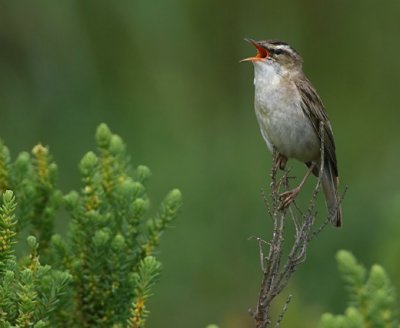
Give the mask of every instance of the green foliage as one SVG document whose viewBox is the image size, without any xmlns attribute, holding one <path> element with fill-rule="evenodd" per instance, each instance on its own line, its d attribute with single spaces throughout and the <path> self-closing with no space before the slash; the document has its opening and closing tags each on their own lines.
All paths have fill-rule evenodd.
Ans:
<svg viewBox="0 0 400 328">
<path fill-rule="evenodd" d="M 131 312 L 131 316 L 128 321 L 128 328 L 138 328 L 144 326 L 146 317 L 147 317 L 149 312 L 146 308 L 145 302 L 151 294 L 151 290 L 157 280 L 161 270 L 161 265 L 153 256 L 148 256 L 140 262 L 138 270 L 134 275 L 135 284 L 136 286 L 134 296 L 134 300 L 132 304 Z"/>
<path fill-rule="evenodd" d="M 56 212 L 62 200 L 62 193 L 55 188 L 55 182 L 57 175 L 57 165 L 53 162 L 49 153 L 49 149 L 39 144 L 34 147 L 32 151 L 33 158 L 28 153 L 24 152 L 20 153 L 15 162 L 11 163 L 8 149 L 4 144 L 0 142 L 0 191 L 5 191 L 7 188 L 13 190 L 17 196 L 19 205 L 17 212 L 18 219 L 17 231 L 21 230 L 29 224 L 29 233 L 36 236 L 38 240 L 40 252 L 43 257 L 46 257 L 53 229 Z"/>
<path fill-rule="evenodd" d="M 160 274 L 161 265 L 153 255 L 163 232 L 176 217 L 182 204 L 182 194 L 176 189 L 169 191 L 155 216 L 147 216 L 150 202 L 145 185 L 151 174 L 149 169 L 142 165 L 133 170 L 130 164 L 125 145 L 120 137 L 112 133 L 105 124 L 101 124 L 96 131 L 97 150 L 86 152 L 79 165 L 83 185 L 79 191 L 72 191 L 64 196 L 55 186 L 57 167 L 51 158 L 48 148 L 38 145 L 32 150 L 33 158 L 27 153 L 21 153 L 13 164 L 9 159 L 8 149 L 0 143 L 0 187 L 10 187 L 15 190 L 19 205 L 17 209 L 13 193 L 7 190 L 3 196 L 3 205 L 0 210 L 1 219 L 0 226 L 0 274 L 3 278 L 0 299 L 0 317 L 4 326 L 99 327 L 144 327 L 145 320 L 149 313 L 146 303 Z M 30 250 L 29 258 L 16 263 L 14 245 L 17 232 L 24 228 L 29 229 L 28 245 Z M 68 233 L 65 237 L 53 233 L 54 220 L 60 206 L 64 207 L 71 219 Z M 15 210 L 18 217 L 25 218 L 19 222 L 14 217 Z M 40 265 L 39 256 L 46 263 L 51 265 Z"/>
<path fill-rule="evenodd" d="M 11 191 L 7 190 L 3 195 L 3 204 L 0 209 L 0 219 L 1 217 L 0 226 L 1 230 L 0 231 L 0 276 L 3 276 L 6 270 L 10 263 L 14 261 L 14 250 L 13 246 L 15 243 L 16 228 L 17 220 L 14 214 L 16 207 L 15 197 Z"/>
<path fill-rule="evenodd" d="M 396 309 L 396 298 L 395 291 L 384 269 L 378 265 L 373 265 L 367 276 L 367 270 L 357 262 L 353 255 L 349 252 L 342 250 L 337 253 L 337 259 L 339 270 L 342 275 L 349 293 L 349 306 L 345 311 L 345 315 L 334 315 L 327 313 L 323 315 L 318 327 L 323 328 L 361 328 L 365 327 L 378 328 L 386 328 L 399 327 L 398 313 Z"/>
<path fill-rule="evenodd" d="M 72 278 L 69 273 L 56 270 L 47 265 L 42 265 L 39 260 L 38 250 L 39 246 L 34 236 L 28 236 L 27 243 L 30 250 L 29 257 L 17 263 L 15 256 L 15 245 L 16 227 L 17 221 L 14 214 L 16 207 L 15 197 L 11 191 L 8 190 L 3 193 L 0 218 L 2 251 L 0 257 L 0 327 L 47 327 L 51 326 L 51 318 L 58 302 Z"/>
</svg>

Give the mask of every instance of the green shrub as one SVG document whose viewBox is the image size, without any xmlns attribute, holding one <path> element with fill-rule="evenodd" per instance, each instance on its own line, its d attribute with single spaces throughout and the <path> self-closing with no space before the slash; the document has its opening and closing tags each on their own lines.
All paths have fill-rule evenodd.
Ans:
<svg viewBox="0 0 400 328">
<path fill-rule="evenodd" d="M 394 288 L 384 269 L 378 265 L 373 265 L 368 273 L 364 266 L 359 264 L 351 253 L 343 250 L 337 252 L 337 258 L 338 266 L 346 285 L 349 296 L 349 303 L 344 315 L 333 315 L 329 313 L 324 314 L 321 319 L 318 328 L 363 328 L 367 327 L 376 328 L 390 328 L 399 327 L 398 313 L 396 309 L 396 297 Z"/>
<path fill-rule="evenodd" d="M 181 192 L 176 189 L 169 191 L 155 216 L 147 216 L 150 201 L 146 189 L 146 183 L 151 174 L 147 167 L 139 166 L 133 170 L 126 152 L 125 144 L 119 136 L 111 133 L 106 124 L 101 124 L 96 131 L 97 152 L 87 152 L 78 165 L 82 176 L 82 188 L 64 195 L 56 187 L 57 167 L 52 158 L 47 147 L 40 145 L 34 147 L 31 155 L 25 152 L 20 154 L 15 161 L 11 162 L 8 148 L 0 142 L 0 184 L 3 200 L 0 217 L 0 327 L 143 327 L 148 313 L 146 303 L 160 274 L 161 264 L 154 258 L 154 251 L 159 244 L 160 237 L 171 221 L 175 219 L 182 203 Z M 64 236 L 54 234 L 54 223 L 60 207 L 65 209 L 70 218 L 70 228 Z M 22 229 L 28 231 L 29 256 L 16 260 L 15 245 Z"/>
</svg>

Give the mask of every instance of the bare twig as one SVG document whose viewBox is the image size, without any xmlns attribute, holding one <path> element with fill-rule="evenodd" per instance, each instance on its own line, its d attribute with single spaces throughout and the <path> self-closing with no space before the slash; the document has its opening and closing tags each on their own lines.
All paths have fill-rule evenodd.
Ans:
<svg viewBox="0 0 400 328">
<path fill-rule="evenodd" d="M 309 201 L 307 209 L 303 212 L 294 204 L 295 212 L 291 206 L 286 209 L 281 209 L 279 196 L 283 189 L 285 191 L 289 189 L 289 169 L 283 173 L 282 177 L 278 178 L 277 152 L 274 152 L 270 186 L 271 190 L 271 199 L 269 202 L 263 192 L 263 197 L 273 224 L 272 237 L 268 243 L 269 247 L 267 259 L 264 256 L 264 247 L 265 242 L 260 238 L 256 238 L 259 243 L 259 247 L 261 266 L 263 273 L 257 304 L 255 311 L 249 311 L 255 320 L 257 328 L 267 328 L 272 322 L 270 313 L 273 300 L 278 296 L 287 285 L 293 273 L 301 263 L 305 262 L 307 250 L 307 246 L 310 240 L 323 230 L 330 220 L 326 220 L 315 232 L 313 230 L 316 214 L 315 209 L 317 197 L 320 191 L 322 174 L 324 169 L 325 150 L 324 139 L 324 127 L 322 122 L 320 128 L 322 138 L 321 142 L 319 176 L 315 187 Z M 284 240 L 284 234 L 288 214 L 295 227 L 294 238 L 292 245 L 288 245 L 290 250 L 286 258 L 283 257 Z M 275 323 L 275 327 L 279 327 L 287 310 L 290 301 L 292 297 L 291 294 L 287 299 L 282 311 Z"/>
<path fill-rule="evenodd" d="M 284 316 L 288 308 L 288 307 L 293 295 L 291 294 L 290 294 L 287 299 L 282 310 L 282 311 L 279 316 L 276 322 L 275 327 L 276 328 L 280 327 L 280 324 L 283 319 Z"/>
<path fill-rule="evenodd" d="M 263 246 L 265 244 L 269 244 L 266 241 L 258 237 L 252 236 L 248 238 L 249 240 L 252 239 L 256 239 L 258 242 L 259 246 L 260 264 L 262 272 L 264 272 L 265 268 L 264 267 L 264 262 L 265 260 Z"/>
</svg>

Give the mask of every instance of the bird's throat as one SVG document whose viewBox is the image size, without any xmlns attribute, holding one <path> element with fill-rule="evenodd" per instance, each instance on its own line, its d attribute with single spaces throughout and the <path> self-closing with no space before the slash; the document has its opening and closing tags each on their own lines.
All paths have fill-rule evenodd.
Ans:
<svg viewBox="0 0 400 328">
<path fill-rule="evenodd" d="M 265 63 L 261 63 L 254 62 L 254 84 L 256 89 L 260 88 L 264 89 L 268 89 L 276 87 L 280 82 L 282 78 L 282 69 L 277 65 L 269 64 Z"/>
</svg>

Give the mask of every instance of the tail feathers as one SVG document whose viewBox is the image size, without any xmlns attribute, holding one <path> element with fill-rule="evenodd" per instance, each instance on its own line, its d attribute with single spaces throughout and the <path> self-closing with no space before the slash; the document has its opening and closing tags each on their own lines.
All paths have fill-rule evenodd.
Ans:
<svg viewBox="0 0 400 328">
<path fill-rule="evenodd" d="M 338 195 L 338 177 L 334 176 L 331 168 L 328 163 L 323 171 L 323 175 L 321 179 L 322 188 L 325 196 L 325 199 L 329 215 L 331 222 L 334 226 L 339 227 L 342 225 L 342 212 L 341 208 L 340 199 Z"/>
</svg>

